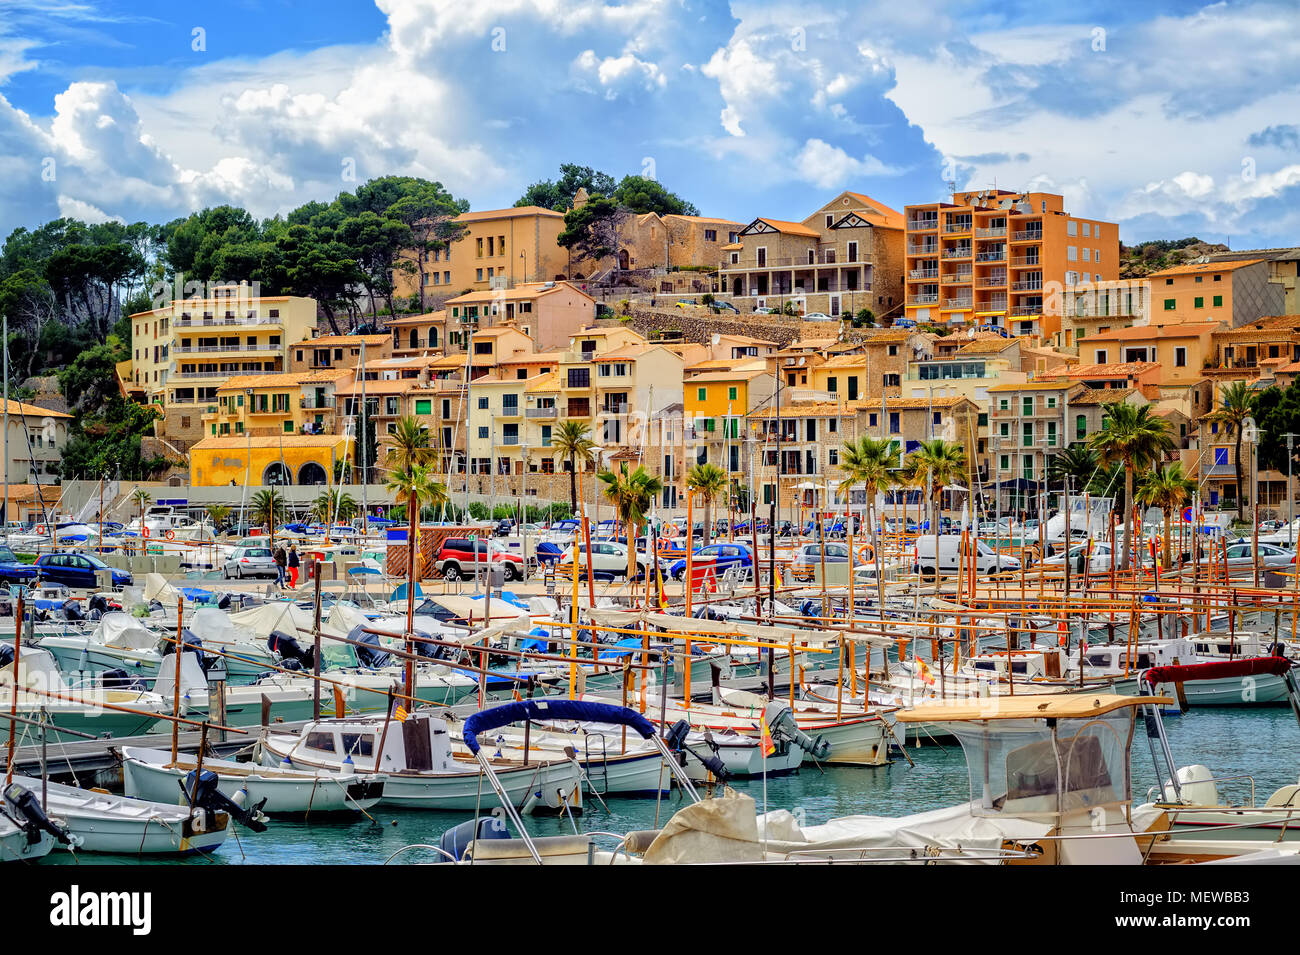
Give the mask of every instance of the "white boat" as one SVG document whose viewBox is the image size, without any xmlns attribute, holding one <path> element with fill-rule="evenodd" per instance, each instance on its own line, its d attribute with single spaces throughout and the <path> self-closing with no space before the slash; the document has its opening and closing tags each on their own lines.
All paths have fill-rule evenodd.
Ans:
<svg viewBox="0 0 1300 955">
<path fill-rule="evenodd" d="M 75 846 L 77 840 L 59 823 L 48 816 L 42 808 L 36 794 L 16 780 L 6 785 L 0 800 L 0 862 L 34 862 L 48 855 L 58 843 Z"/>
<path fill-rule="evenodd" d="M 262 764 L 318 772 L 383 772 L 387 777 L 382 801 L 386 805 L 438 810 L 474 810 L 492 801 L 491 792 L 478 764 L 471 758 L 453 753 L 446 721 L 415 712 L 402 721 L 380 717 L 324 720 L 305 725 L 298 735 L 266 733 L 261 744 Z M 581 782 L 577 765 L 569 760 L 523 762 L 506 758 L 492 763 L 510 802 L 532 810 L 577 811 L 581 806 Z"/>
<path fill-rule="evenodd" d="M 374 806 L 381 798 L 386 777 L 378 774 L 341 773 L 330 771 L 309 771 L 205 757 L 202 768 L 217 774 L 219 791 L 232 800 L 240 800 L 269 814 L 310 814 L 336 812 L 361 812 Z M 180 786 L 186 775 L 198 767 L 194 756 L 181 753 L 174 762 L 169 751 L 136 747 L 122 747 L 124 790 L 130 796 L 162 802 L 177 802 L 184 798 Z"/>
<path fill-rule="evenodd" d="M 168 803 L 113 795 L 101 790 L 88 790 L 15 775 L 15 780 L 35 794 L 46 794 L 46 811 L 80 839 L 78 851 L 122 855 L 181 854 L 212 851 L 219 847 L 229 835 L 229 815 L 177 805 L 174 798 Z"/>
<path fill-rule="evenodd" d="M 1083 665 L 1085 678 L 1111 677 L 1114 691 L 1132 695 L 1139 691 L 1138 679 L 1141 672 L 1149 669 L 1201 663 L 1225 662 L 1265 655 L 1264 643 L 1257 634 L 1237 634 L 1233 640 L 1225 633 L 1213 633 L 1184 638 L 1144 642 L 1130 648 L 1121 643 L 1087 647 Z M 1185 683 L 1180 689 L 1171 685 L 1158 687 L 1159 692 L 1181 696 L 1189 706 L 1208 706 L 1285 704 L 1288 698 L 1285 676 L 1271 673 L 1261 673 L 1246 682 L 1233 675 L 1209 676 Z M 1079 665 L 1079 653 L 1077 647 L 1072 654 L 1070 669 L 1077 675 Z"/>
</svg>

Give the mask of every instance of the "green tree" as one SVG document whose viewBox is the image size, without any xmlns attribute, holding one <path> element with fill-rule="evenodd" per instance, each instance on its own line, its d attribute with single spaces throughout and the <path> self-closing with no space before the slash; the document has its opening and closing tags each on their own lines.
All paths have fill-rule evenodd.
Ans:
<svg viewBox="0 0 1300 955">
<path fill-rule="evenodd" d="M 1239 520 L 1244 520 L 1244 503 L 1246 496 L 1246 489 L 1243 480 L 1241 451 L 1244 421 L 1254 414 L 1255 399 L 1249 383 L 1245 381 L 1234 381 L 1222 389 L 1220 407 L 1204 417 L 1204 420 L 1220 425 L 1231 435 L 1235 436 L 1235 456 L 1234 465 L 1237 490 L 1237 507 Z"/>
<path fill-rule="evenodd" d="M 544 180 L 531 184 L 520 198 L 515 202 L 515 206 L 536 206 L 564 213 L 571 208 L 573 199 L 580 188 L 586 190 L 589 195 L 611 195 L 617 187 L 614 178 L 591 167 L 565 163 L 560 166 L 561 174 L 557 180 Z"/>
<path fill-rule="evenodd" d="M 577 462 L 589 463 L 593 460 L 595 445 L 590 439 L 590 427 L 577 420 L 569 419 L 559 423 L 552 436 L 552 448 L 559 457 L 567 463 L 570 476 L 571 506 L 574 514 L 578 514 L 577 493 Z"/>
<path fill-rule="evenodd" d="M 1054 453 L 1048 463 L 1048 479 L 1064 482 L 1068 478 L 1074 488 L 1086 488 L 1092 480 L 1098 467 L 1098 456 L 1096 450 L 1086 443 L 1075 443 Z"/>
<path fill-rule="evenodd" d="M 1104 465 L 1116 464 L 1123 467 L 1125 476 L 1124 491 L 1124 502 L 1134 501 L 1134 479 L 1137 469 L 1151 467 L 1158 463 L 1163 453 L 1174 446 L 1165 420 L 1152 416 L 1150 406 L 1137 407 L 1124 401 L 1115 401 L 1106 406 L 1101 430 L 1092 435 L 1090 443 Z M 1121 563 L 1121 569 L 1127 569 L 1129 565 L 1132 528 L 1132 508 L 1126 505 Z"/>
<path fill-rule="evenodd" d="M 717 466 L 707 462 L 694 465 L 687 473 L 685 482 L 688 489 L 700 495 L 705 509 L 703 544 L 707 546 L 710 542 L 712 530 L 711 512 L 713 503 L 727 486 L 727 475 Z M 693 534 L 693 529 L 688 529 L 688 534 Z"/>
<path fill-rule="evenodd" d="M 656 476 L 651 475 L 641 466 L 630 472 L 625 462 L 618 472 L 606 471 L 598 473 L 598 479 L 605 484 L 604 496 L 612 505 L 626 532 L 628 543 L 628 580 L 634 578 L 637 572 L 636 541 L 654 499 L 663 489 L 662 481 Z"/>
<path fill-rule="evenodd" d="M 939 507 L 943 488 L 960 480 L 965 475 L 966 461 L 966 452 L 961 444 L 940 439 L 931 439 L 920 443 L 919 447 L 907 458 L 912 463 L 918 486 L 927 490 L 931 505 L 931 528 L 935 534 L 939 534 Z"/>
<path fill-rule="evenodd" d="M 1156 467 L 1146 472 L 1136 492 L 1137 502 L 1148 506 L 1157 507 L 1162 511 L 1164 528 L 1162 552 L 1162 565 L 1167 568 L 1171 566 L 1171 522 L 1173 513 L 1187 504 L 1196 492 L 1196 482 L 1184 474 L 1181 463 L 1175 462 L 1168 465 Z"/>
<path fill-rule="evenodd" d="M 401 467 L 391 471 L 385 486 L 393 492 L 397 500 L 405 502 L 408 525 L 407 552 L 408 556 L 407 631 L 407 658 L 405 672 L 405 693 L 408 698 L 413 697 L 414 681 L 413 657 L 414 653 L 414 592 L 417 579 L 417 566 L 418 556 L 415 548 L 418 520 L 422 503 L 435 508 L 447 503 L 448 495 L 445 485 L 435 480 L 427 466 L 416 463 Z"/>
<path fill-rule="evenodd" d="M 410 471 L 413 467 L 430 465 L 435 460 L 436 450 L 431 446 L 428 428 L 414 415 L 407 415 L 400 418 L 395 425 L 395 430 L 386 435 L 386 465 L 392 471 Z"/>
<path fill-rule="evenodd" d="M 845 499 L 847 512 L 851 491 L 861 485 L 866 494 L 868 508 L 867 515 L 876 567 L 878 607 L 884 608 L 884 562 L 877 531 L 876 499 L 878 495 L 895 484 L 896 480 L 892 467 L 895 458 L 892 441 L 863 435 L 855 441 L 845 441 L 839 457 L 839 466 L 845 477 L 837 489 Z"/>
</svg>

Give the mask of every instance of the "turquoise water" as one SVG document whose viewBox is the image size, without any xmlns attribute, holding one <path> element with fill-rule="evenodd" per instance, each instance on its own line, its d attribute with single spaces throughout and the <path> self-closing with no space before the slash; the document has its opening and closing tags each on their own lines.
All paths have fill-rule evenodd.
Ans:
<svg viewBox="0 0 1300 955">
<path fill-rule="evenodd" d="M 951 805 L 969 798 L 965 762 L 955 741 L 908 750 L 917 764 L 912 768 L 900 756 L 887 767 L 827 767 L 823 772 L 807 762 L 798 774 L 768 781 L 766 806 L 802 811 L 809 824 L 846 814 L 900 815 Z M 258 835 L 242 829 L 211 857 L 192 856 L 184 864 L 378 864 L 409 843 L 436 843 L 444 830 L 467 819 L 469 815 L 382 809 L 371 810 L 375 823 L 362 817 L 330 818 L 315 822 L 273 819 L 267 832 Z M 1300 773 L 1300 727 L 1288 706 L 1252 709 L 1208 708 L 1165 719 L 1176 764 L 1204 763 L 1217 776 L 1254 775 L 1257 800 L 1262 803 L 1277 787 L 1295 781 Z M 594 798 L 586 799 L 586 812 L 575 821 L 582 831 L 623 831 L 652 827 L 666 820 L 681 804 L 676 796 L 657 805 L 654 799 L 612 799 L 607 813 Z M 1133 745 L 1133 789 L 1137 801 L 1144 801 L 1148 787 L 1157 783 L 1141 723 L 1137 724 Z M 533 817 L 526 820 L 530 832 L 541 836 L 573 832 L 569 819 Z M 1249 799 L 1249 781 L 1222 783 L 1221 790 L 1233 802 Z M 765 805 L 762 781 L 741 781 L 735 786 Z M 80 864 L 137 862 L 134 857 L 79 856 Z M 403 854 L 397 862 L 431 861 L 432 853 L 417 851 Z M 56 853 L 43 864 L 64 864 L 75 861 L 66 853 Z M 493 801 L 485 795 L 485 812 L 490 812 Z"/>
</svg>

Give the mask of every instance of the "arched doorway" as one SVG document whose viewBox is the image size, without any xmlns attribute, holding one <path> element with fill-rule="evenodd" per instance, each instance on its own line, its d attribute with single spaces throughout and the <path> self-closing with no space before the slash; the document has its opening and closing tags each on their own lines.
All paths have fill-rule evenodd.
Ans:
<svg viewBox="0 0 1300 955">
<path fill-rule="evenodd" d="M 277 485 L 282 486 L 292 484 L 292 475 L 288 468 L 279 462 L 274 462 L 265 469 L 262 480 L 263 484 L 269 486 Z"/>
<path fill-rule="evenodd" d="M 298 485 L 326 485 L 328 481 L 327 473 L 321 465 L 315 462 L 308 462 L 300 468 L 298 476 Z"/>
<path fill-rule="evenodd" d="M 630 257 L 627 249 L 619 250 L 618 256 L 619 268 L 622 270 L 628 270 L 630 267 Z"/>
</svg>

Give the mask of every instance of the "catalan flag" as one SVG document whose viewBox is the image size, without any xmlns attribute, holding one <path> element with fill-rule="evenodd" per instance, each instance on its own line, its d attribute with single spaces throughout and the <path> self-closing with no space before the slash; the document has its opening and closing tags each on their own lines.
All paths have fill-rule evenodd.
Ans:
<svg viewBox="0 0 1300 955">
<path fill-rule="evenodd" d="M 395 701 L 392 716 L 397 722 L 404 722 L 408 716 L 408 712 L 401 703 Z"/>
</svg>

